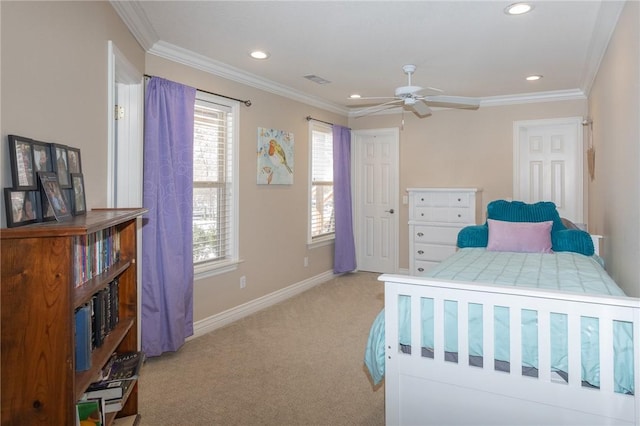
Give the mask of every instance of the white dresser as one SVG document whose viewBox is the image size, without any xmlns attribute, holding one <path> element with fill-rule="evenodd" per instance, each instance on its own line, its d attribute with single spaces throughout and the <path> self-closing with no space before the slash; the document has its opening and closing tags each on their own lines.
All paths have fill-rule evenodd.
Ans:
<svg viewBox="0 0 640 426">
<path fill-rule="evenodd" d="M 410 246 L 409 255 L 410 260 L 409 271 L 411 275 L 423 275 L 431 268 L 456 251 L 457 233 L 465 226 L 478 224 L 482 221 L 481 198 L 481 190 L 477 188 L 407 188 L 409 199 L 409 242 Z"/>
</svg>

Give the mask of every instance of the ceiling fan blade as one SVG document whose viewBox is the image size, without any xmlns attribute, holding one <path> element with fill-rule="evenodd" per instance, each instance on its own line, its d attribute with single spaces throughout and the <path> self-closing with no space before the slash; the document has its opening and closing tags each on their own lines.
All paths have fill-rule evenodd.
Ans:
<svg viewBox="0 0 640 426">
<path fill-rule="evenodd" d="M 356 118 L 358 118 L 378 112 L 391 108 L 396 107 L 400 103 L 404 101 L 401 99 L 393 99 L 395 100 L 381 104 L 370 107 L 355 111 Z"/>
<path fill-rule="evenodd" d="M 397 99 L 397 97 L 391 96 L 387 96 L 383 97 L 368 97 L 352 98 L 348 99 L 354 101 L 367 100 L 374 100 L 393 99 Z"/>
<path fill-rule="evenodd" d="M 427 105 L 431 106 L 447 108 L 468 109 L 472 109 L 474 110 L 479 108 L 480 104 L 479 100 L 477 98 L 467 97 L 452 96 L 440 95 L 436 95 L 432 96 L 425 96 L 421 98 Z"/>
<path fill-rule="evenodd" d="M 424 102 L 419 100 L 414 103 L 415 104 L 409 105 L 407 105 L 416 115 L 422 118 L 425 117 L 432 115 L 432 112 L 428 105 Z"/>
<path fill-rule="evenodd" d="M 413 93 L 416 95 L 424 96 L 426 93 L 427 92 L 433 92 L 442 93 L 445 91 L 443 90 L 438 88 L 432 87 L 425 87 Z"/>
</svg>

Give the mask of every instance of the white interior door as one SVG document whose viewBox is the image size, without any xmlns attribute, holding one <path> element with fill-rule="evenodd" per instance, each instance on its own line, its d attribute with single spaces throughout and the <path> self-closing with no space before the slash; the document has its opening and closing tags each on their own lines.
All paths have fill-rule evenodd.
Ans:
<svg viewBox="0 0 640 426">
<path fill-rule="evenodd" d="M 399 184 L 398 157 L 399 133 L 397 128 L 362 130 L 353 132 L 354 184 L 354 203 L 357 262 L 359 270 L 383 273 L 397 273 L 398 263 L 398 188 Z"/>
<path fill-rule="evenodd" d="M 554 201 L 560 215 L 576 223 L 584 223 L 583 186 L 584 188 L 583 163 L 584 150 L 583 145 L 582 117 L 526 121 L 514 122 L 514 199 L 531 203 L 542 201 Z"/>
</svg>

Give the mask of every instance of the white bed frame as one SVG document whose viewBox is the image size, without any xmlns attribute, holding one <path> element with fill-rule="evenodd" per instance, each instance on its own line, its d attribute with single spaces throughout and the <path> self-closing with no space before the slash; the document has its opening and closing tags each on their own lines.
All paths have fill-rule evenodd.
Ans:
<svg viewBox="0 0 640 426">
<path fill-rule="evenodd" d="M 561 425 L 611 425 L 640 425 L 640 299 L 586 295 L 436 280 L 428 278 L 384 274 L 378 279 L 385 282 L 385 388 L 387 425 Z M 493 331 L 494 306 L 509 306 L 510 324 L 520 324 L 522 308 L 538 311 L 539 378 L 521 376 L 521 356 L 521 326 L 510 326 L 510 373 L 495 371 L 493 365 L 494 354 Z M 632 322 L 634 349 L 634 382 L 635 396 L 615 393 L 613 381 L 613 320 Z M 599 318 L 600 358 L 600 389 L 582 387 L 581 381 L 580 316 Z M 550 344 L 549 331 L 550 313 L 566 313 L 568 324 L 569 382 L 557 379 L 550 372 Z M 484 367 L 473 367 L 468 362 L 468 326 L 467 303 L 483 304 L 483 339 Z M 458 301 L 458 363 L 444 361 L 444 300 Z M 420 301 L 422 297 L 434 299 L 434 358 L 421 357 Z M 398 295 L 411 296 L 411 354 L 401 353 L 398 342 Z"/>
</svg>

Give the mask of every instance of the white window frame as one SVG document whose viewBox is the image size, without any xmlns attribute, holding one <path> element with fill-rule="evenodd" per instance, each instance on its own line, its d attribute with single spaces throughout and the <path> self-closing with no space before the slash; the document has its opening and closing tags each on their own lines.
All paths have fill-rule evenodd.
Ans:
<svg viewBox="0 0 640 426">
<path fill-rule="evenodd" d="M 316 131 L 332 134 L 333 132 L 332 126 L 320 122 L 310 121 L 309 124 L 308 138 L 309 144 L 309 153 L 308 162 L 309 166 L 308 185 L 308 194 L 307 235 L 307 245 L 312 248 L 332 244 L 335 239 L 335 233 L 328 234 L 316 237 L 312 237 L 312 203 L 313 167 L 313 132 Z"/>
<path fill-rule="evenodd" d="M 229 254 L 225 260 L 208 261 L 196 264 L 194 262 L 194 281 L 208 277 L 217 275 L 235 270 L 241 261 L 239 257 L 239 144 L 239 135 L 240 121 L 239 117 L 240 103 L 229 99 L 217 96 L 201 91 L 196 91 L 196 99 L 214 103 L 230 108 L 233 119 L 232 131 L 230 132 L 231 140 L 232 169 L 231 176 L 232 181 L 231 186 L 232 193 L 230 217 Z"/>
</svg>

